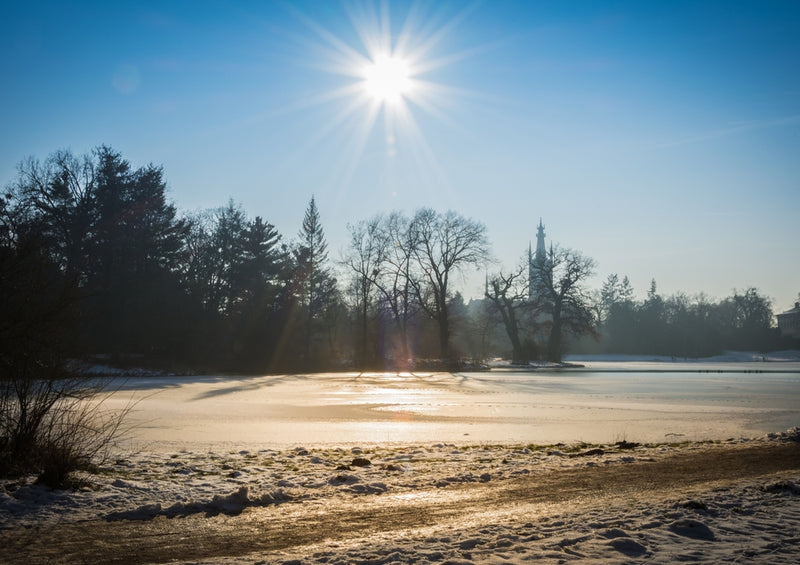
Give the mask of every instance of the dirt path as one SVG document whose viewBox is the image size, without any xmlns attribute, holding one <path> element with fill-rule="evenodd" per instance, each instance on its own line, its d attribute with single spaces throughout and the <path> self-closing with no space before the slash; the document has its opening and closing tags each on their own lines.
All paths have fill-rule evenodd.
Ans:
<svg viewBox="0 0 800 565">
<path fill-rule="evenodd" d="M 399 536 L 411 530 L 450 524 L 459 527 L 503 516 L 513 516 L 537 506 L 539 514 L 606 500 L 644 500 L 683 493 L 696 488 L 730 485 L 755 478 L 800 469 L 800 443 L 715 447 L 678 453 L 656 461 L 608 465 L 544 472 L 520 479 L 460 485 L 423 491 L 415 490 L 373 496 L 292 503 L 262 508 L 250 508 L 237 516 L 217 515 L 196 515 L 171 519 L 160 517 L 145 521 L 93 521 L 27 529 L 11 529 L 0 532 L 0 561 L 7 563 L 154 563 L 178 560 L 246 555 L 254 552 L 299 551 L 302 547 L 324 541 L 363 539 L 373 536 Z"/>
</svg>

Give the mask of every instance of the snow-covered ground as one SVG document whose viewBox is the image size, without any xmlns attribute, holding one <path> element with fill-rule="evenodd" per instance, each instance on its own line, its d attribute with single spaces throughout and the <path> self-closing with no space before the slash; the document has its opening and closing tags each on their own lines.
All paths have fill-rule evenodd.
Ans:
<svg viewBox="0 0 800 565">
<path fill-rule="evenodd" d="M 416 497 L 465 496 L 482 485 L 516 484 L 525 477 L 535 485 L 547 473 L 650 462 L 691 451 L 704 455 L 716 448 L 798 442 L 800 429 L 751 440 L 733 440 L 716 445 L 694 444 L 627 447 L 555 446 L 460 446 L 444 444 L 398 447 L 305 448 L 158 453 L 143 451 L 125 453 L 103 463 L 95 474 L 85 476 L 86 486 L 78 491 L 53 491 L 43 486 L 5 482 L 0 487 L 0 539 L 6 529 L 78 524 L 90 529 L 92 522 L 146 522 L 163 517 L 179 520 L 192 517 L 210 521 L 217 516 L 269 510 L 270 520 L 331 508 L 347 509 L 356 504 L 387 504 Z M 556 564 L 583 559 L 619 562 L 727 562 L 796 563 L 800 553 L 800 474 L 797 468 L 772 476 L 737 481 L 724 487 L 704 486 L 676 490 L 653 488 L 653 492 L 592 500 L 591 493 L 557 503 L 558 496 L 545 504 L 524 501 L 477 510 L 453 522 L 448 520 L 385 535 L 372 533 L 367 526 L 357 535 L 329 538 L 323 531 L 312 545 L 300 544 L 280 551 L 248 553 L 234 546 L 226 556 L 191 561 L 206 564 L 261 563 L 409 563 L 446 562 L 467 565 L 517 562 L 534 559 Z"/>
</svg>

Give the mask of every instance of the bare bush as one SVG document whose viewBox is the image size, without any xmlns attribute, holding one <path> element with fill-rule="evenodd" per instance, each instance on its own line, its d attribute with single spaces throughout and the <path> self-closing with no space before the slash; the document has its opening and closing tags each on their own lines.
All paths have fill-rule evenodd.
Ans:
<svg viewBox="0 0 800 565">
<path fill-rule="evenodd" d="M 0 379 L 0 472 L 13 475 L 37 473 L 39 482 L 54 488 L 68 486 L 75 482 L 72 474 L 76 471 L 89 470 L 98 459 L 102 460 L 107 452 L 124 433 L 124 421 L 133 404 L 118 410 L 106 409 L 104 403 L 113 392 L 108 390 L 109 380 L 96 378 L 86 375 L 73 375 L 68 377 L 47 379 Z"/>
</svg>

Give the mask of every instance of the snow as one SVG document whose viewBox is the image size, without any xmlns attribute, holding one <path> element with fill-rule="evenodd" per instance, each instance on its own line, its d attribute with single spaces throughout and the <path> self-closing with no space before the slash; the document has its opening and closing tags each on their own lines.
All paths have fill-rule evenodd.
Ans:
<svg viewBox="0 0 800 565">
<path fill-rule="evenodd" d="M 33 475 L 21 481 L 0 481 L 0 529 L 13 525 L 34 526 L 95 519 L 122 520 L 145 520 L 160 515 L 171 517 L 200 513 L 236 514 L 249 507 L 277 505 L 292 501 L 310 501 L 335 497 L 378 495 L 388 492 L 413 492 L 455 484 L 501 481 L 551 470 L 598 465 L 597 456 L 603 465 L 644 461 L 681 449 L 703 449 L 702 444 L 639 446 L 635 449 L 593 448 L 584 444 L 543 448 L 514 445 L 466 445 L 438 444 L 397 447 L 307 448 L 196 452 L 186 451 L 171 454 L 142 451 L 123 453 L 101 464 L 96 472 L 81 475 L 85 486 L 72 490 L 56 490 L 36 483 Z M 760 438 L 729 440 L 730 445 L 800 439 L 800 429 L 785 431 Z"/>
<path fill-rule="evenodd" d="M 581 445 L 584 457 L 570 456 L 576 446 L 564 446 L 560 449 L 534 449 L 524 446 L 460 446 L 439 443 L 425 446 L 329 448 L 298 447 L 286 450 L 156 453 L 143 451 L 130 453 L 102 465 L 97 473 L 85 476 L 86 487 L 72 491 L 54 491 L 40 485 L 4 483 L 0 489 L 0 530 L 14 526 L 55 526 L 69 522 L 151 520 L 159 516 L 173 518 L 199 514 L 208 520 L 221 513 L 232 516 L 261 507 L 289 504 L 317 505 L 327 501 L 346 507 L 351 501 L 424 495 L 453 485 L 508 481 L 553 470 L 648 461 L 682 450 L 710 449 L 699 444 L 646 446 L 616 451 L 611 445 L 595 451 Z M 464 564 L 513 562 L 536 558 L 555 563 L 571 559 L 677 561 L 715 562 L 732 560 L 740 553 L 751 562 L 796 563 L 800 520 L 800 471 L 796 470 L 780 479 L 763 478 L 729 487 L 687 491 L 668 499 L 583 501 L 578 505 L 552 505 L 507 513 L 492 510 L 457 525 L 445 524 L 411 532 L 406 537 L 325 542 L 279 553 L 214 558 L 192 562 L 222 565 L 232 563 L 377 563 L 441 561 Z M 762 438 L 730 440 L 729 445 L 798 440 L 800 432 L 796 429 Z M 351 467 L 356 457 L 369 461 L 369 465 Z"/>
</svg>

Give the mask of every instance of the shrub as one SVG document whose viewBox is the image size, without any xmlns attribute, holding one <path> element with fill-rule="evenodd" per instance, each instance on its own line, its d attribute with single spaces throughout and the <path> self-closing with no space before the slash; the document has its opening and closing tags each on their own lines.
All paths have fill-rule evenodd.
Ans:
<svg viewBox="0 0 800 565">
<path fill-rule="evenodd" d="M 104 402 L 112 392 L 107 392 L 108 380 L 80 374 L 73 374 L 69 376 L 50 378 L 0 378 L 0 474 L 15 475 L 37 472 L 39 482 L 54 488 L 69 486 L 73 483 L 71 474 L 75 471 L 89 470 L 95 458 L 100 457 L 123 434 L 123 421 L 133 405 L 120 410 L 104 409 Z"/>
</svg>

